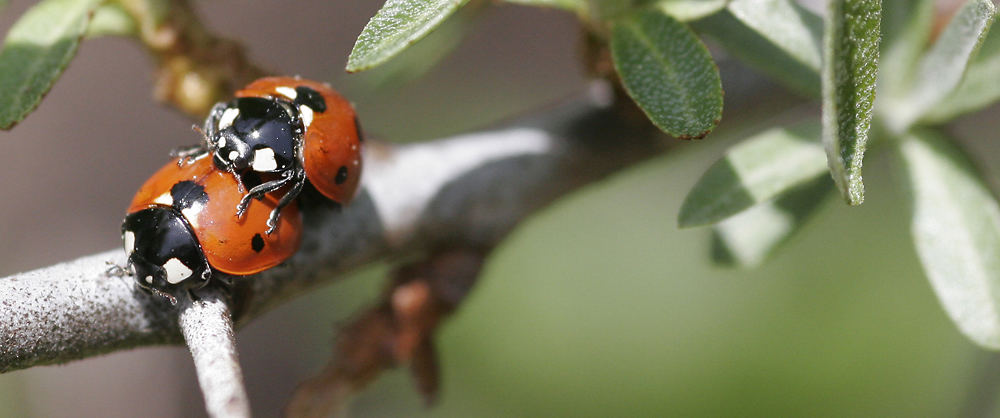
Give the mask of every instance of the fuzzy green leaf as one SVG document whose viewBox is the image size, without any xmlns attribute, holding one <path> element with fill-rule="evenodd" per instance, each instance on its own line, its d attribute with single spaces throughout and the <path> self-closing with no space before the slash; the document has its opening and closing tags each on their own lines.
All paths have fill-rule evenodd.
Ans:
<svg viewBox="0 0 1000 418">
<path fill-rule="evenodd" d="M 734 17 L 795 59 L 818 73 L 821 65 L 822 19 L 790 0 L 734 0 L 727 6 Z"/>
<path fill-rule="evenodd" d="M 702 138 L 712 131 L 721 117 L 723 101 L 721 83 L 717 69 L 707 49 L 687 26 L 661 11 L 649 10 L 629 15 L 615 23 L 612 34 L 611 45 L 614 64 L 628 93 L 656 126 L 665 132 L 682 139 Z"/>
<path fill-rule="evenodd" d="M 657 0 L 653 6 L 681 21 L 689 21 L 699 19 L 717 12 L 725 7 L 728 0 Z"/>
<path fill-rule="evenodd" d="M 562 9 L 578 13 L 584 13 L 587 9 L 587 4 L 585 0 L 505 0 L 506 2 L 530 6 L 543 7 L 548 7 Z"/>
<path fill-rule="evenodd" d="M 789 128 L 776 128 L 754 136 L 731 148 L 724 157 L 709 168 L 688 194 L 681 208 L 678 221 L 680 227 L 689 227 L 714 223 L 732 216 L 760 203 L 769 201 L 788 190 L 809 182 L 828 171 L 823 147 L 819 142 L 820 128 L 818 123 L 808 123 Z"/>
<path fill-rule="evenodd" d="M 819 17 L 790 0 L 739 0 L 730 4 L 730 8 L 695 23 L 697 29 L 713 38 L 739 59 L 767 74 L 776 81 L 806 96 L 820 97 L 820 84 L 819 71 L 821 58 L 822 22 Z"/>
<path fill-rule="evenodd" d="M 775 200 L 762 203 L 716 224 L 713 229 L 711 254 L 713 261 L 719 264 L 743 267 L 754 267 L 759 265 L 804 225 L 811 215 L 816 212 L 833 188 L 832 180 L 827 176 L 818 176 L 807 183 L 787 191 Z"/>
<path fill-rule="evenodd" d="M 346 68 L 348 72 L 357 72 L 372 68 L 383 63 L 426 35 L 469 0 L 387 0 L 383 6 L 362 30 L 349 57 Z"/>
<path fill-rule="evenodd" d="M 984 40 L 995 15 L 995 7 L 991 0 L 971 0 L 959 9 L 929 51 L 921 59 L 910 90 L 903 96 L 890 98 L 887 102 L 889 109 L 885 113 L 888 118 L 888 126 L 895 132 L 900 133 L 927 114 L 959 85 L 970 61 Z"/>
<path fill-rule="evenodd" d="M 76 53 L 80 40 L 85 33 L 93 12 L 99 2 L 95 0 L 45 0 L 31 8 L 15 23 L 8 33 L 0 54 L 0 129 L 9 129 L 34 109 L 56 81 Z"/>
<path fill-rule="evenodd" d="M 825 23 L 824 44 L 824 62 L 822 72 L 823 96 L 823 142 L 826 148 L 828 163 L 835 183 L 849 205 L 860 205 L 864 199 L 864 186 L 862 180 L 862 164 L 871 122 L 878 67 L 880 34 L 881 0 L 830 0 Z"/>
<path fill-rule="evenodd" d="M 911 231 L 917 252 L 924 270 L 944 308 L 963 333 L 976 343 L 991 349 L 1000 349 L 1000 208 L 967 156 L 952 142 L 932 132 L 919 131 L 899 144 L 906 170 L 912 201 L 912 216 Z"/>
<path fill-rule="evenodd" d="M 887 97 L 897 97 L 905 93 L 912 80 L 919 58 L 925 50 L 932 31 L 935 8 L 935 0 L 883 0 L 882 37 L 880 59 L 880 75 L 877 88 L 880 98 L 876 103 L 879 112 L 893 112 L 892 108 L 885 107 Z"/>
<path fill-rule="evenodd" d="M 465 8 L 460 10 L 430 33 L 418 43 L 400 53 L 393 59 L 378 67 L 356 75 L 355 81 L 360 85 L 372 91 L 381 89 L 386 90 L 397 89 L 420 78 L 427 73 L 460 45 L 464 37 L 473 26 L 482 9 L 470 8 Z"/>
<path fill-rule="evenodd" d="M 91 22 L 86 33 L 86 38 L 94 38 L 104 36 L 135 36 L 138 32 L 138 26 L 134 19 L 117 3 L 109 3 L 103 5 L 96 9 Z"/>
<path fill-rule="evenodd" d="M 981 109 L 995 102 L 1000 99 L 1000 85 L 998 77 L 1000 73 L 1000 30 L 991 30 L 984 41 L 978 53 L 969 65 L 966 73 L 960 85 L 940 103 L 932 107 L 930 111 L 922 120 L 930 122 L 945 122 L 959 115 Z"/>
</svg>

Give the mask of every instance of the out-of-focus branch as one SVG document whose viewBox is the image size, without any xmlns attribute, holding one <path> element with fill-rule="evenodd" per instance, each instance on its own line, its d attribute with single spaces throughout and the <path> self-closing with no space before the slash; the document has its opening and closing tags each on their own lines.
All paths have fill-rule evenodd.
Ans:
<svg viewBox="0 0 1000 418">
<path fill-rule="evenodd" d="M 238 88 L 268 73 L 250 60 L 241 44 L 234 40 L 222 37 L 209 31 L 201 22 L 188 0 L 117 0 L 137 23 L 139 39 L 147 48 L 157 63 L 157 68 L 154 91 L 156 99 L 170 104 L 197 119 L 203 118 L 214 104 L 229 97 Z"/>
<path fill-rule="evenodd" d="M 298 387 L 285 410 L 287 417 L 322 417 L 346 415 L 349 397 L 362 389 L 386 370 L 400 366 L 409 366 L 417 388 L 429 406 L 437 399 L 440 374 L 434 340 L 439 325 L 456 310 L 466 297 L 477 280 L 487 253 L 487 249 L 469 248 L 445 248 L 431 253 L 423 260 L 407 264 L 394 272 L 392 280 L 375 305 L 357 316 L 338 332 L 333 358 L 319 375 L 304 382 Z"/>
<path fill-rule="evenodd" d="M 244 323 L 308 288 L 376 260 L 394 259 L 444 246 L 491 247 L 508 234 L 519 222 L 546 204 L 584 185 L 597 181 L 617 170 L 662 152 L 665 140 L 647 124 L 624 123 L 619 113 L 605 106 L 609 100 L 606 87 L 595 89 L 587 97 L 540 114 L 536 120 L 523 122 L 507 128 L 417 144 L 396 146 L 368 142 L 366 147 L 362 190 L 352 204 L 340 211 L 327 206 L 304 207 L 304 234 L 300 251 L 285 264 L 259 274 L 233 279 L 231 309 L 237 324 Z M 130 278 L 108 275 L 108 263 L 124 264 L 124 251 L 116 249 L 84 258 L 0 279 L 0 372 L 43 364 L 60 363 L 126 348 L 148 345 L 182 342 L 176 308 L 164 300 L 137 290 Z"/>
</svg>

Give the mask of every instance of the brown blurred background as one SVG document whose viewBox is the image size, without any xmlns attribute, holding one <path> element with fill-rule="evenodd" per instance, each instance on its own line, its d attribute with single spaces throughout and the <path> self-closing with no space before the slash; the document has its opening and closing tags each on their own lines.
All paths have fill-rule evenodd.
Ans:
<svg viewBox="0 0 1000 418">
<path fill-rule="evenodd" d="M 868 201 L 852 210 L 832 200 L 773 262 L 753 272 L 720 269 L 708 263 L 706 231 L 675 229 L 676 212 L 685 193 L 728 143 L 769 125 L 767 114 L 740 120 L 739 103 L 727 102 L 726 116 L 717 133 L 561 201 L 524 224 L 491 258 L 479 287 L 442 335 L 443 389 L 438 408 L 425 411 L 404 373 L 390 373 L 357 399 L 351 410 L 358 416 L 430 414 L 452 416 L 551 415 L 927 416 L 991 414 L 1000 364 L 962 338 L 940 309 L 919 269 L 908 240 L 903 194 L 892 183 L 895 169 L 884 155 L 870 158 L 866 170 Z M 219 0 L 196 3 L 212 30 L 244 41 L 255 61 L 281 72 L 330 81 L 355 102 L 368 136 L 400 141 L 428 139 L 473 129 L 544 106 L 582 89 L 584 81 L 576 58 L 577 28 L 572 16 L 557 11 L 511 6 L 491 7 L 472 27 L 456 51 L 418 81 L 376 84 L 392 75 L 348 76 L 341 71 L 355 38 L 381 2 Z M 190 119 L 151 101 L 152 60 L 130 40 L 104 38 L 85 42 L 70 67 L 38 109 L 12 131 L 0 134 L 6 157 L 0 169 L 0 277 L 116 247 L 122 212 L 137 186 L 165 161 L 169 149 L 198 141 Z M 191 362 L 183 347 L 142 348 L 61 366 L 41 367 L 0 376 L 0 416 L 198 416 L 204 414 Z M 238 336 L 248 389 L 256 416 L 276 416 L 296 383 L 319 370 L 330 350 L 334 327 L 378 291 L 386 266 L 375 266 L 281 307 L 242 330 Z M 989 114 L 966 119 L 959 131 L 991 171 L 999 167 Z M 14 0 L 0 15 L 5 30 L 32 2 Z M 727 101 L 738 90 L 745 79 L 726 79 Z M 755 104 L 766 110 L 769 96 L 760 96 Z"/>
</svg>

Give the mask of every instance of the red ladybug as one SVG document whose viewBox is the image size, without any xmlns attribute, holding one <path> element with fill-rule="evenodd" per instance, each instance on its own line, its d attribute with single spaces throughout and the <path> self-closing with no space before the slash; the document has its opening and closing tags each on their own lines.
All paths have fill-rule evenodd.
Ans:
<svg viewBox="0 0 1000 418">
<path fill-rule="evenodd" d="M 229 102 L 216 104 L 204 124 L 205 148 L 211 153 L 217 167 L 232 174 L 240 183 L 241 190 L 248 190 L 237 206 L 236 215 L 241 218 L 252 200 L 282 188 L 288 188 L 267 219 L 268 234 L 276 230 L 281 210 L 298 196 L 307 180 L 323 195 L 339 205 L 346 205 L 356 193 L 361 173 L 361 134 L 352 105 L 326 84 L 294 77 L 269 77 L 256 80 L 235 94 L 236 98 Z M 240 178 L 251 172 L 265 177 L 269 180 L 247 189 Z"/>
<path fill-rule="evenodd" d="M 301 216 L 294 201 L 287 205 L 280 220 L 280 231 L 267 235 L 262 226 L 282 199 L 280 194 L 264 194 L 258 203 L 249 207 L 240 220 L 232 216 L 232 209 L 243 197 L 233 176 L 216 168 L 207 154 L 194 157 L 186 164 L 171 161 L 147 180 L 132 200 L 122 226 L 123 245 L 128 257 L 128 265 L 141 288 L 168 295 L 179 289 L 197 289 L 208 283 L 214 270 L 235 275 L 252 274 L 280 264 L 297 250 L 301 236 Z M 242 178 L 246 182 L 260 181 L 253 178 Z"/>
</svg>

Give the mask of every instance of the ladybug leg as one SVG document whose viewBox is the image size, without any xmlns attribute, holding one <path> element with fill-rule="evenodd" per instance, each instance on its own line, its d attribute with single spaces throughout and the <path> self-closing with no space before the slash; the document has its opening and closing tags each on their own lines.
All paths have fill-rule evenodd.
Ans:
<svg viewBox="0 0 1000 418">
<path fill-rule="evenodd" d="M 197 157 L 207 152 L 200 143 L 197 145 L 183 146 L 172 149 L 169 154 L 171 158 L 178 158 L 177 166 L 182 166 L 192 161 Z"/>
<path fill-rule="evenodd" d="M 127 266 L 123 267 L 109 260 L 105 262 L 108 267 L 105 272 L 106 276 L 116 277 L 120 277 L 131 276 L 131 270 Z"/>
<path fill-rule="evenodd" d="M 258 199 L 269 193 L 284 187 L 289 182 L 295 178 L 284 172 L 287 174 L 283 174 L 282 178 L 264 183 L 254 187 L 243 197 L 237 206 L 236 216 L 241 219 L 252 199 Z"/>
<path fill-rule="evenodd" d="M 217 132 L 216 127 L 219 120 L 226 109 L 226 103 L 220 102 L 215 104 L 209 113 L 208 117 L 206 117 L 203 130 L 195 129 L 203 134 L 202 135 L 206 147 L 211 148 Z"/>
<path fill-rule="evenodd" d="M 226 171 L 230 173 L 236 180 L 237 188 L 240 193 L 246 193 L 246 187 L 243 181 L 243 179 L 232 165 L 227 164 L 225 167 Z M 241 217 L 242 211 L 238 211 L 238 217 Z"/>
<path fill-rule="evenodd" d="M 271 212 L 267 223 L 268 229 L 265 231 L 268 236 L 277 229 L 277 223 L 280 216 L 280 211 L 294 200 L 301 192 L 305 183 L 304 170 L 296 170 L 296 174 L 292 178 L 293 183 L 291 188 L 279 201 L 276 206 Z"/>
</svg>

